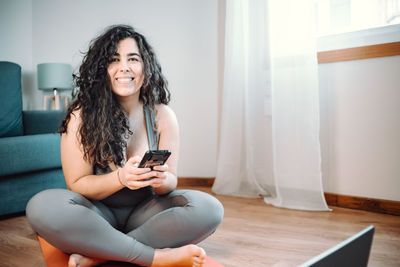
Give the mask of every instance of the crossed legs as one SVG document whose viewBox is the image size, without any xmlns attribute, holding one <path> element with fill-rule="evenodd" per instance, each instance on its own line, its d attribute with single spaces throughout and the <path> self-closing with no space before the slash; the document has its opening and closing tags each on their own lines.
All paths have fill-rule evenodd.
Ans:
<svg viewBox="0 0 400 267">
<path fill-rule="evenodd" d="M 113 211 L 100 202 L 93 202 L 72 191 L 60 189 L 50 189 L 37 194 L 29 202 L 27 208 L 27 217 L 33 229 L 50 243 L 67 253 L 80 256 L 84 255 L 85 259 L 97 258 L 105 260 L 124 261 L 146 266 L 168 266 L 167 260 L 173 259 L 178 260 L 180 255 L 193 255 L 192 259 L 181 259 L 191 265 L 188 261 L 196 262 L 205 255 L 201 248 L 193 245 L 187 245 L 199 242 L 211 234 L 221 222 L 223 214 L 222 205 L 213 197 L 202 192 L 187 190 L 178 190 L 164 196 L 157 196 L 141 204 L 133 210 L 127 219 L 124 229 L 117 230 L 118 220 Z M 160 249 L 162 248 L 177 248 L 175 249 Z"/>
</svg>

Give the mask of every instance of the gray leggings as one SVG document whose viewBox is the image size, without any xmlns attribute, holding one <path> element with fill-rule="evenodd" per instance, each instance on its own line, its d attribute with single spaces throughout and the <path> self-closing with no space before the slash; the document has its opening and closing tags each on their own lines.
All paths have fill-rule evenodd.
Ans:
<svg viewBox="0 0 400 267">
<path fill-rule="evenodd" d="M 171 248 L 202 241 L 216 230 L 223 218 L 223 208 L 220 202 L 212 196 L 201 191 L 189 190 L 177 190 L 165 195 L 159 196 L 152 194 L 144 193 L 139 202 L 129 206 L 121 205 L 125 197 L 129 203 L 132 197 L 126 197 L 135 191 L 121 190 L 109 204 L 105 201 L 93 201 L 86 198 L 77 193 L 63 189 L 49 189 L 36 194 L 28 203 L 26 211 L 27 218 L 33 230 L 51 244 L 68 254 L 77 253 L 90 257 L 134 263 L 139 265 L 150 266 L 153 260 L 155 248 Z"/>
</svg>

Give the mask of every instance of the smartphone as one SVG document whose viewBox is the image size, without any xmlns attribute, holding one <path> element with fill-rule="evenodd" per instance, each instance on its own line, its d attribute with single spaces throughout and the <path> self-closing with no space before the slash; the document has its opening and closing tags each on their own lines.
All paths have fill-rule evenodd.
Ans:
<svg viewBox="0 0 400 267">
<path fill-rule="evenodd" d="M 149 168 L 153 169 L 154 166 L 157 166 L 165 164 L 165 163 L 171 154 L 172 153 L 168 150 L 148 150 L 143 157 L 140 163 L 139 164 L 139 168 Z"/>
</svg>

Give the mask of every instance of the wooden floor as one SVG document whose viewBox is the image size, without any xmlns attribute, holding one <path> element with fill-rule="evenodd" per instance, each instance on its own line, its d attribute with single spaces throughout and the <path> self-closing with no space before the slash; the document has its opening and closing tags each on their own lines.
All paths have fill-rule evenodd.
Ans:
<svg viewBox="0 0 400 267">
<path fill-rule="evenodd" d="M 400 216 L 395 216 L 333 207 L 333 212 L 315 212 L 299 211 L 277 208 L 267 205 L 260 199 L 248 199 L 225 196 L 216 196 L 224 205 L 225 213 L 223 222 L 214 234 L 199 244 L 206 250 L 207 254 L 227 266 L 241 267 L 276 266 L 296 266 L 356 233 L 371 224 L 375 225 L 376 229 L 370 257 L 369 266 L 400 266 Z M 21 216 L 0 220 L 0 266 L 45 266 L 36 238 L 26 220 L 25 216 Z M 191 187 L 204 191 L 211 193 L 210 188 L 204 187 Z"/>
</svg>

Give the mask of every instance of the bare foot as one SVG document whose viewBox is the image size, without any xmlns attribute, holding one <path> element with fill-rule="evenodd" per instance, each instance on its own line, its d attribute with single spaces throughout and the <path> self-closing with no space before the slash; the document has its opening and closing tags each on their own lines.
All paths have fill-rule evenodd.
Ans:
<svg viewBox="0 0 400 267">
<path fill-rule="evenodd" d="M 71 254 L 69 258 L 68 267 L 89 267 L 97 265 L 101 263 L 105 262 L 105 260 L 96 259 L 83 256 L 79 254 Z"/>
<path fill-rule="evenodd" d="M 201 248 L 195 245 L 188 245 L 177 248 L 167 249 L 156 249 L 155 252 L 153 262 L 151 267 L 165 267 L 172 266 L 193 267 L 199 267 L 203 266 L 205 261 L 206 255 L 205 251 Z"/>
</svg>

